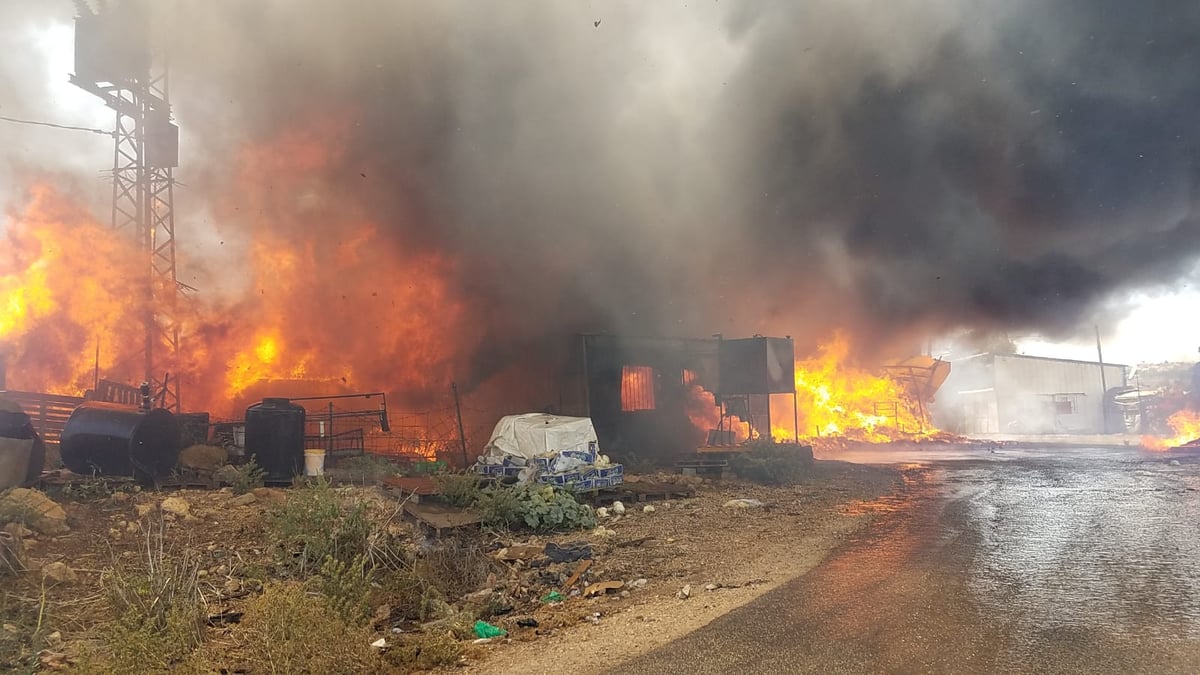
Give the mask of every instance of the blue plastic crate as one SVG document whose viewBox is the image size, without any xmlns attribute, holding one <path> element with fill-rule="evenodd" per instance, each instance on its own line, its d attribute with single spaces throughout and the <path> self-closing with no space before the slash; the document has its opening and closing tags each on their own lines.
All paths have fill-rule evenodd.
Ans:
<svg viewBox="0 0 1200 675">
<path fill-rule="evenodd" d="M 584 451 L 570 450 L 563 450 L 559 455 L 562 457 L 581 460 L 586 464 L 593 464 L 596 459 L 596 452 L 589 450 Z"/>
<path fill-rule="evenodd" d="M 581 474 L 576 471 L 553 474 L 540 474 L 537 479 L 543 483 L 562 486 L 577 484 L 581 479 Z"/>
<path fill-rule="evenodd" d="M 477 464 L 475 467 L 477 473 L 486 476 L 497 476 L 504 475 L 505 467 L 501 465 Z"/>
<path fill-rule="evenodd" d="M 595 469 L 597 478 L 602 478 L 623 477 L 623 466 L 619 464 L 615 464 L 607 467 L 596 467 Z"/>
</svg>

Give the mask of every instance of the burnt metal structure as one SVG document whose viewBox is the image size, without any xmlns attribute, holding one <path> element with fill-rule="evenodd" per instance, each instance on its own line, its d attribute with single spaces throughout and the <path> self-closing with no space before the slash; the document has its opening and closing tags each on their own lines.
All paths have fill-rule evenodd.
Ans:
<svg viewBox="0 0 1200 675">
<path fill-rule="evenodd" d="M 730 414 L 748 422 L 762 434 L 771 435 L 772 426 L 770 406 L 770 396 L 778 394 L 789 394 L 792 398 L 794 428 L 799 439 L 793 339 L 789 337 L 777 338 L 758 336 L 741 339 L 726 339 L 717 335 L 719 379 L 717 399 L 722 408 L 722 429 Z"/>
<path fill-rule="evenodd" d="M 94 95 L 115 111 L 112 227 L 134 238 L 146 254 L 143 273 L 144 380 L 151 382 L 160 406 L 178 412 L 181 404 L 178 373 L 173 379 L 168 374 L 176 360 L 180 336 L 177 308 L 180 289 L 176 270 L 173 169 L 178 165 L 178 128 L 171 120 L 167 68 L 154 62 L 149 35 L 148 7 L 144 0 L 125 0 L 102 4 L 97 12 L 84 0 L 76 0 L 75 39 L 75 73 L 69 77 L 73 84 Z"/>
<path fill-rule="evenodd" d="M 769 399 L 773 394 L 792 394 L 795 418 L 794 347 L 791 339 L 757 337 L 740 340 L 723 340 L 721 336 L 699 339 L 641 337 L 606 335 L 576 336 L 577 375 L 582 401 L 572 401 L 566 414 L 580 414 L 592 418 L 602 448 L 619 456 L 640 453 L 671 457 L 694 453 L 700 445 L 729 446 L 735 442 L 731 418 L 736 416 L 750 423 L 763 437 L 770 434 Z M 691 415 L 705 402 L 696 399 L 695 387 L 711 393 L 721 414 L 717 429 L 697 429 Z M 630 373 L 637 373 L 637 387 L 627 387 Z M 629 405 L 631 394 L 637 398 L 636 405 Z"/>
<path fill-rule="evenodd" d="M 72 413 L 63 430 L 60 442 L 61 457 L 65 466 L 75 473 L 133 477 L 145 483 L 167 475 L 176 466 L 181 444 L 181 433 L 178 419 L 170 412 L 160 408 L 142 409 L 100 402 L 84 402 Z"/>
</svg>

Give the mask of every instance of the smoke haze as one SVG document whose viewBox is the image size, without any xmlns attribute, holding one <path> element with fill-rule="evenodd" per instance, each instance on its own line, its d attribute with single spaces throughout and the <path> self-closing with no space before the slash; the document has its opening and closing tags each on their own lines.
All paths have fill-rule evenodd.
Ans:
<svg viewBox="0 0 1200 675">
<path fill-rule="evenodd" d="M 806 342 L 848 325 L 864 347 L 886 347 L 930 332 L 956 328 L 1069 331 L 1114 294 L 1178 280 L 1200 254 L 1197 214 L 1200 5 L 1193 2 L 1130 3 L 1113 0 L 947 2 L 791 1 L 638 3 L 327 2 L 165 2 L 155 21 L 171 48 L 172 98 L 183 135 L 180 207 L 214 235 L 196 244 L 180 226 L 185 281 L 238 296 L 238 286 L 269 298 L 269 271 L 214 270 L 215 239 L 249 248 L 315 241 L 303 263 L 316 267 L 302 293 L 328 318 L 364 333 L 374 324 L 359 317 L 364 302 L 388 312 L 399 295 L 432 335 L 460 335 L 456 351 L 433 358 L 430 346 L 389 335 L 369 367 L 383 370 L 396 358 L 424 359 L 438 369 L 430 378 L 481 381 L 505 367 L 511 355 L 559 343 L 571 331 L 682 335 L 788 333 Z M 17 40 L 37 21 L 69 22 L 70 7 L 49 3 L 39 11 L 0 9 L 5 41 Z M 5 67 L 4 97 L 36 84 L 40 70 Z M 353 226 L 370 226 L 368 243 L 355 249 Z M 381 266 L 404 274 L 371 278 Z M 231 323 L 200 330 L 237 331 Z"/>
</svg>

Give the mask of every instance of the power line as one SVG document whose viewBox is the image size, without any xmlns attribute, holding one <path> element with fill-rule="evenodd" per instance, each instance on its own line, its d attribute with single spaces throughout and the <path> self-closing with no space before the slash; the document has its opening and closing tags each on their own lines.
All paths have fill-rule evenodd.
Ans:
<svg viewBox="0 0 1200 675">
<path fill-rule="evenodd" d="M 0 116 L 0 120 L 15 123 L 48 127 L 69 130 L 76 130 L 89 132 L 107 136 L 113 136 L 115 132 L 86 127 L 69 125 L 63 125 L 54 123 L 14 118 L 5 116 Z"/>
</svg>

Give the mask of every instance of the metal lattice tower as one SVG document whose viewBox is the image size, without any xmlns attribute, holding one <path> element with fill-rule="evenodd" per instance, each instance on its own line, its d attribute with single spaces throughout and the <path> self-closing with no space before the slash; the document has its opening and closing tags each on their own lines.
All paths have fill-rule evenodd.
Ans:
<svg viewBox="0 0 1200 675">
<path fill-rule="evenodd" d="M 125 0 L 110 9 L 111 3 L 103 4 L 97 13 L 84 0 L 77 0 L 75 72 L 70 82 L 102 99 L 116 114 L 113 178 L 112 224 L 115 230 L 133 238 L 146 255 L 143 273 L 144 380 L 151 383 L 163 407 L 178 412 L 180 408 L 179 378 L 175 368 L 179 346 L 178 297 L 180 287 L 176 276 L 173 169 L 178 163 L 178 127 L 171 122 L 167 68 L 154 63 L 151 53 L 146 8 L 141 0 Z"/>
</svg>

